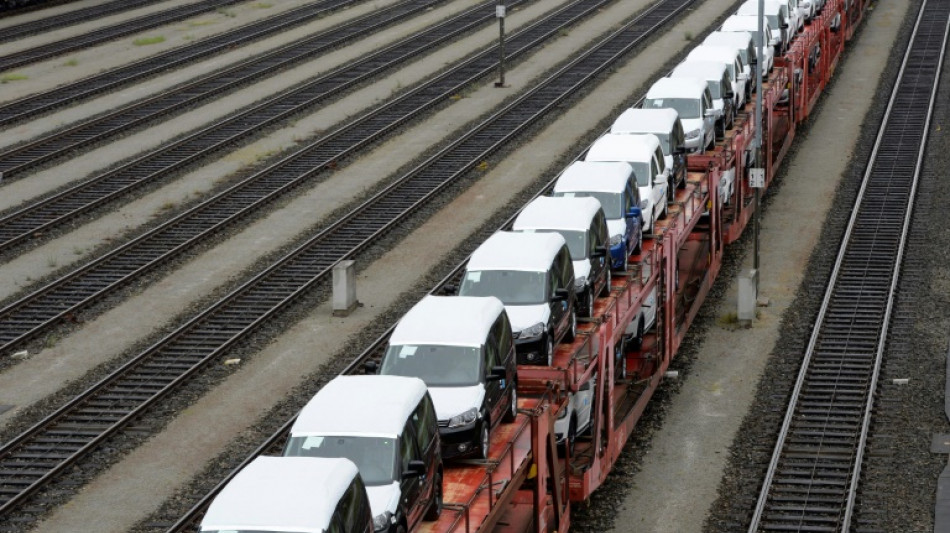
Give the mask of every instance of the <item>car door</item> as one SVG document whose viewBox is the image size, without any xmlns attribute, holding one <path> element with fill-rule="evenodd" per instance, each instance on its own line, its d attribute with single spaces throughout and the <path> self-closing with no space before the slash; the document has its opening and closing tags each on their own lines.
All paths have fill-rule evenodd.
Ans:
<svg viewBox="0 0 950 533">
<path fill-rule="evenodd" d="M 425 476 L 402 476 L 400 483 L 400 503 L 399 508 L 405 513 L 407 522 L 410 526 L 416 523 L 422 517 L 422 507 L 419 500 L 423 500 Z M 412 424 L 407 420 L 399 438 L 400 462 L 401 472 L 404 473 L 408 471 L 409 462 L 415 460 L 421 460 L 422 456 L 416 445 L 416 436 Z"/>
<path fill-rule="evenodd" d="M 658 218 L 661 212 L 666 209 L 667 201 L 666 193 L 667 187 L 667 177 L 661 170 L 665 165 L 660 151 L 660 155 L 659 160 L 655 152 L 650 160 L 651 172 L 651 181 L 652 185 L 651 190 L 652 200 L 655 206 L 654 210 L 655 212 L 654 219 Z"/>
<path fill-rule="evenodd" d="M 410 418 L 409 423 L 413 427 L 416 443 L 416 447 L 419 451 L 422 459 L 426 465 L 426 474 L 421 481 L 421 493 L 416 502 L 418 509 L 418 518 L 422 519 L 429 503 L 435 495 L 435 484 L 438 480 L 438 473 L 441 462 L 440 443 L 438 437 L 437 419 L 430 396 L 425 393 Z M 413 523 L 410 523 L 409 531 L 413 529 Z"/>
<path fill-rule="evenodd" d="M 686 182 L 687 164 L 685 142 L 685 133 L 682 126 L 682 123 L 678 117 L 674 122 L 670 135 L 670 148 L 673 155 L 673 162 L 675 175 L 673 181 L 674 185 Z"/>
<path fill-rule="evenodd" d="M 598 295 L 605 280 L 605 275 L 608 267 L 607 258 L 608 252 L 599 254 L 596 258 L 594 252 L 608 250 L 608 242 L 606 238 L 606 227 L 602 211 L 598 211 L 592 218 L 590 226 L 588 230 L 589 248 L 588 254 L 591 265 L 591 279 L 592 295 Z"/>
<path fill-rule="evenodd" d="M 706 116 L 707 110 L 713 109 L 711 94 L 707 87 L 703 92 L 701 100 L 702 100 L 702 114 L 706 135 L 710 137 L 713 141 L 715 134 L 715 123 L 716 119 L 715 115 L 710 116 Z M 707 141 L 707 145 L 712 144 Z"/>
<path fill-rule="evenodd" d="M 548 276 L 550 291 L 550 300 L 551 330 L 553 333 L 555 342 L 559 340 L 566 329 L 568 317 L 568 302 L 566 298 L 558 298 L 556 295 L 561 287 L 560 282 L 560 269 L 556 255 L 548 269 Z"/>
<path fill-rule="evenodd" d="M 505 405 L 502 399 L 506 384 L 498 380 L 493 380 L 483 379 L 486 391 L 485 398 L 485 408 L 486 412 L 490 413 L 490 419 L 492 426 L 496 425 L 501 419 Z M 490 330 L 483 349 L 483 358 L 484 376 L 489 375 L 494 367 L 499 365 L 498 340 L 494 325 Z"/>
</svg>

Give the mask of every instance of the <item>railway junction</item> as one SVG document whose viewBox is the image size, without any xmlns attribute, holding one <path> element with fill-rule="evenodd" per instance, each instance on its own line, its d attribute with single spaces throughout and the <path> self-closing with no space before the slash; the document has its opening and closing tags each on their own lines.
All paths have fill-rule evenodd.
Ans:
<svg viewBox="0 0 950 533">
<path fill-rule="evenodd" d="M 0 531 L 191 531 L 217 489 L 249 457 L 278 453 L 292 417 L 323 383 L 378 355 L 394 322 L 426 292 L 450 293 L 466 257 L 552 180 L 737 6 L 725 1 L 508 1 L 505 84 L 498 88 L 495 4 L 468 1 L 209 3 L 81 1 L 6 13 L 0 20 L 0 61 L 7 61 L 0 92 L 0 261 Z M 552 367 L 518 367 L 519 414 L 513 428 L 494 434 L 489 462 L 447 463 L 446 508 L 429 530 L 751 531 L 780 527 L 790 531 L 933 531 L 941 522 L 936 483 L 946 463 L 944 396 L 947 354 L 946 228 L 939 211 L 950 190 L 940 177 L 946 167 L 948 98 L 943 60 L 950 7 L 945 1 L 826 2 L 777 61 L 763 93 L 767 194 L 761 207 L 761 307 L 750 329 L 735 325 L 736 276 L 751 263 L 752 191 L 746 178 L 755 123 L 748 105 L 713 151 L 688 156 L 690 176 L 638 253 L 573 341 L 560 344 Z M 550 443 L 553 420 L 568 396 L 595 375 L 593 424 L 570 455 Z M 330 268 L 343 258 L 357 261 L 360 308 L 336 318 L 329 307 Z M 619 341 L 652 290 L 658 291 L 657 325 L 635 349 Z M 739 178 L 726 202 L 713 193 L 731 168 Z"/>
</svg>

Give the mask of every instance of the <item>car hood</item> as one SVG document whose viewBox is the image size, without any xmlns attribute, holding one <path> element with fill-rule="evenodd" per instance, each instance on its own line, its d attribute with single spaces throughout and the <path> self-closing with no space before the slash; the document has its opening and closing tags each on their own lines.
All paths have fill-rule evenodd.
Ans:
<svg viewBox="0 0 950 533">
<path fill-rule="evenodd" d="M 588 259 L 580 259 L 582 260 L 572 261 L 575 275 L 575 279 L 579 279 L 581 277 L 588 277 L 590 273 L 591 267 L 591 261 Z"/>
<path fill-rule="evenodd" d="M 624 219 L 611 219 L 607 221 L 608 232 L 611 237 L 615 235 L 619 235 L 624 236 L 626 231 L 626 224 Z M 642 188 L 640 188 L 642 194 Z"/>
<path fill-rule="evenodd" d="M 691 118 L 687 119 L 681 119 L 682 124 L 684 132 L 688 132 L 694 130 L 701 129 L 703 125 L 703 122 L 701 118 Z"/>
<path fill-rule="evenodd" d="M 479 384 L 465 387 L 429 387 L 428 392 L 432 398 L 435 410 L 437 415 L 437 419 L 446 421 L 472 408 L 479 408 L 482 404 L 485 393 L 484 385 Z"/>
<path fill-rule="evenodd" d="M 400 495 L 400 483 L 394 482 L 384 485 L 368 485 L 365 487 L 370 504 L 373 518 L 387 511 L 395 514 Z"/>
<path fill-rule="evenodd" d="M 547 324 L 550 314 L 550 308 L 548 304 L 527 305 L 506 305 L 505 309 L 514 332 L 519 332 L 524 329 L 540 322 L 541 323 Z"/>
</svg>

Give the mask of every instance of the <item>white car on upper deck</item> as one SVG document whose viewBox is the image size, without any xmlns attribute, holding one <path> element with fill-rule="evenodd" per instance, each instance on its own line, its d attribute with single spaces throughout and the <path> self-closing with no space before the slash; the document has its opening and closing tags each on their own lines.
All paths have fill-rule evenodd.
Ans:
<svg viewBox="0 0 950 533">
<path fill-rule="evenodd" d="M 711 95 L 705 81 L 700 79 L 682 79 L 660 78 L 651 86 L 643 102 L 643 109 L 658 109 L 667 108 L 674 109 L 678 114 L 685 132 L 685 148 L 691 152 L 701 152 L 715 145 L 715 123 L 719 114 L 714 108 Z"/>
</svg>

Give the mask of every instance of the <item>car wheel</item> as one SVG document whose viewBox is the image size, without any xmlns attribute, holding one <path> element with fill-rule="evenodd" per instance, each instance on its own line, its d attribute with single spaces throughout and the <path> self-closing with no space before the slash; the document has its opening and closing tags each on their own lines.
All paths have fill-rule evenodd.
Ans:
<svg viewBox="0 0 950 533">
<path fill-rule="evenodd" d="M 672 203 L 675 199 L 675 192 L 676 184 L 674 175 L 673 175 L 672 170 L 668 181 L 667 201 Z"/>
<path fill-rule="evenodd" d="M 490 442 L 489 430 L 490 426 L 490 421 L 487 417 L 483 419 L 480 435 L 478 457 L 487 460 L 489 456 Z"/>
<path fill-rule="evenodd" d="M 637 331 L 635 335 L 631 341 L 631 349 L 638 351 L 641 349 L 644 332 L 644 322 L 642 317 L 638 323 Z"/>
<path fill-rule="evenodd" d="M 607 267 L 605 275 L 605 283 L 600 294 L 605 297 L 609 296 L 611 289 L 612 275 L 611 270 Z"/>
<path fill-rule="evenodd" d="M 436 474 L 433 484 L 433 496 L 432 501 L 424 517 L 425 520 L 430 521 L 436 520 L 440 517 L 443 505 L 443 497 L 442 474 Z"/>
<path fill-rule="evenodd" d="M 642 229 L 638 234 L 636 244 L 633 251 L 633 254 L 638 255 L 642 252 L 643 233 Z M 625 271 L 627 265 L 625 263 Z"/>
<path fill-rule="evenodd" d="M 504 417 L 503 422 L 509 423 L 514 422 L 517 416 L 517 390 L 516 392 L 517 385 L 515 381 L 513 381 L 510 387 L 511 391 L 509 395 L 509 400 L 510 404 L 509 408 L 506 412 Z"/>
<path fill-rule="evenodd" d="M 553 336 L 553 332 L 548 332 L 546 336 L 546 346 L 547 366 L 552 366 L 553 362 L 554 349 Z"/>
<path fill-rule="evenodd" d="M 402 524 L 400 524 L 395 528 L 394 533 L 406 533 L 406 527 Z"/>
<path fill-rule="evenodd" d="M 594 294 L 593 288 L 592 286 L 587 289 L 585 293 L 585 318 L 592 318 L 594 315 L 594 302 L 596 297 Z"/>
<path fill-rule="evenodd" d="M 577 427 L 577 423 L 576 416 L 572 416 L 570 422 L 568 432 L 566 439 L 566 447 L 568 451 L 570 458 L 574 456 L 576 441 Z"/>
<path fill-rule="evenodd" d="M 567 331 L 564 336 L 564 339 L 569 342 L 571 342 L 575 339 L 577 330 L 577 313 L 576 309 L 572 309 L 569 320 L 569 327 Z"/>
</svg>

